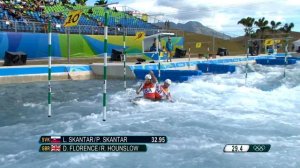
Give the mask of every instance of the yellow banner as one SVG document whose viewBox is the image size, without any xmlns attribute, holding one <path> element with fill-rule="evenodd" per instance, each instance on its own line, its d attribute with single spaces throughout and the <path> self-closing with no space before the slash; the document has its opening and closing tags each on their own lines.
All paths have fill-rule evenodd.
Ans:
<svg viewBox="0 0 300 168">
<path fill-rule="evenodd" d="M 264 44 L 266 45 L 264 46 L 269 46 L 274 44 L 274 40 L 272 39 L 266 39 Z"/>
<path fill-rule="evenodd" d="M 135 40 L 140 40 L 138 39 L 143 40 L 145 36 L 145 32 L 136 32 Z"/>
<path fill-rule="evenodd" d="M 148 22 L 148 15 L 146 14 L 142 14 L 142 20 L 146 22 Z"/>
<path fill-rule="evenodd" d="M 163 57 L 165 53 L 161 51 L 159 54 L 160 57 Z"/>
<path fill-rule="evenodd" d="M 278 44 L 279 42 L 280 44 L 281 40 L 274 40 L 274 42 Z"/>
<path fill-rule="evenodd" d="M 75 26 L 78 24 L 80 17 L 82 13 L 82 11 L 81 10 L 77 10 L 75 11 L 71 11 L 69 12 L 67 17 L 64 23 L 64 27 L 68 27 Z"/>
<path fill-rule="evenodd" d="M 201 48 L 202 44 L 201 42 L 197 42 L 196 44 L 196 48 Z"/>
</svg>

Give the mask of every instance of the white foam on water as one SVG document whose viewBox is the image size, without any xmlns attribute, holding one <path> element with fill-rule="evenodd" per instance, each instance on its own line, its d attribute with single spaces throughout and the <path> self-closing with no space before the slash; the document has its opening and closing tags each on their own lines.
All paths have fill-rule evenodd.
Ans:
<svg viewBox="0 0 300 168">
<path fill-rule="evenodd" d="M 26 107 L 36 108 L 40 109 L 44 109 L 48 106 L 43 105 L 45 104 L 39 103 L 24 103 L 23 106 Z"/>
<path fill-rule="evenodd" d="M 21 151 L 17 153 L 13 154 L 9 154 L 4 156 L 2 155 L 0 155 L 0 162 L 1 166 L 13 165 L 13 164 L 17 163 L 26 158 L 26 155 L 29 155 L 33 152 L 29 150 L 25 150 L 27 151 Z"/>
<path fill-rule="evenodd" d="M 117 157 L 121 154 L 118 153 L 83 153 L 79 154 L 75 155 L 77 156 L 72 156 L 67 160 L 62 163 L 61 162 L 55 161 L 47 166 L 47 168 L 64 167 L 76 166 L 80 167 L 80 164 L 86 162 L 84 163 L 92 162 L 96 163 L 94 162 L 100 161 L 102 162 L 112 158 Z M 97 165 L 97 167 L 101 168 L 103 167 L 107 167 L 104 165 Z"/>
<path fill-rule="evenodd" d="M 300 151 L 300 114 L 299 110 L 300 102 L 300 77 L 299 64 L 287 67 L 287 75 L 284 79 L 282 66 L 271 67 L 258 65 L 251 65 L 246 86 L 243 66 L 239 67 L 237 73 L 229 74 L 200 76 L 183 83 L 172 83 L 170 90 L 176 103 L 164 102 L 154 102 L 141 99 L 135 105 L 130 101 L 136 97 L 135 89 L 140 83 L 136 83 L 126 90 L 118 89 L 112 89 L 108 92 L 107 113 L 107 121 L 102 122 L 102 94 L 99 87 L 93 87 L 87 82 L 81 84 L 79 88 L 85 88 L 81 85 L 87 85 L 89 92 L 80 90 L 71 94 L 65 93 L 64 97 L 57 94 L 53 104 L 53 114 L 52 118 L 46 118 L 45 104 L 39 100 L 31 100 L 21 106 L 32 109 L 32 113 L 25 113 L 25 118 L 18 119 L 19 124 L 13 123 L 0 127 L 0 133 L 7 136 L 0 138 L 0 142 L 7 142 L 9 136 L 16 136 L 10 143 L 16 145 L 20 143 L 17 138 L 28 136 L 20 145 L 26 146 L 36 144 L 39 136 L 45 135 L 164 135 L 168 137 L 168 144 L 162 144 L 148 145 L 148 152 L 139 154 L 101 153 L 77 153 L 59 154 L 59 158 L 53 154 L 49 154 L 50 158 L 42 157 L 38 153 L 32 153 L 16 160 L 16 149 L 12 152 L 0 153 L 0 162 L 7 160 L 17 165 L 24 165 L 25 160 L 32 160 L 32 164 L 27 162 L 25 167 L 35 166 L 42 163 L 47 167 L 143 167 L 150 164 L 157 167 L 262 167 L 266 165 L 277 168 L 286 167 L 295 167 L 300 164 L 297 158 Z M 268 143 L 272 145 L 270 153 L 261 154 L 244 154 L 232 155 L 223 153 L 223 145 L 231 143 Z M 67 89 L 75 91 L 77 85 L 70 83 L 62 85 Z M 23 147 L 20 151 L 35 150 L 30 147 Z M 122 81 L 118 81 L 120 85 L 107 85 L 111 87 L 122 87 Z M 256 160 L 255 164 L 248 160 Z M 14 167 L 9 163 L 6 167 Z M 91 81 L 93 85 L 99 83 Z M 0 150 L 7 149 L 0 146 Z"/>
</svg>

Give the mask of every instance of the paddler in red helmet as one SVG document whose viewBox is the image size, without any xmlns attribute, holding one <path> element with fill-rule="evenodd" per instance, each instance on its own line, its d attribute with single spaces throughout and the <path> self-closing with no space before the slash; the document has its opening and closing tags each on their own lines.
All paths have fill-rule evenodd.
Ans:
<svg viewBox="0 0 300 168">
<path fill-rule="evenodd" d="M 143 92 L 143 94 L 144 98 L 152 100 L 155 100 L 155 93 L 156 83 L 157 81 L 152 71 L 150 71 L 150 73 L 146 75 L 145 76 L 145 80 L 137 90 L 136 93 L 139 94 L 142 90 Z"/>
</svg>

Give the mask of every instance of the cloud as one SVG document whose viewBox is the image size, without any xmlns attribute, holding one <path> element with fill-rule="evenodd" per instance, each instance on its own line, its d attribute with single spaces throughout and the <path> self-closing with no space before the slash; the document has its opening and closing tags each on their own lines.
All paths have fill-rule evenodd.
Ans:
<svg viewBox="0 0 300 168">
<path fill-rule="evenodd" d="M 217 30 L 222 31 L 229 34 L 234 33 L 243 34 L 243 27 L 236 24 L 241 18 L 248 17 L 252 17 L 256 19 L 263 17 L 270 21 L 273 20 L 285 23 L 295 22 L 295 26 L 294 30 L 300 31 L 300 5 L 299 0 L 259 0 L 215 0 L 211 1 L 205 0 L 154 0 L 151 1 L 147 0 L 122 0 L 117 2 L 119 2 L 121 6 L 125 5 L 137 10 L 151 15 L 155 14 L 158 19 L 162 21 L 167 20 L 184 23 L 193 20 L 198 21 L 205 25 Z M 162 16 L 158 15 L 160 14 L 165 14 Z"/>
</svg>

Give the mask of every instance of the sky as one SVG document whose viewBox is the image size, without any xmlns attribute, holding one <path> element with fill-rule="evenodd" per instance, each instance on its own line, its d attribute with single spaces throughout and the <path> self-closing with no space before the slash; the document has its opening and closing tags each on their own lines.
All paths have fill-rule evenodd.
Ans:
<svg viewBox="0 0 300 168">
<path fill-rule="evenodd" d="M 246 17 L 252 17 L 256 19 L 264 17 L 269 21 L 273 20 L 278 22 L 287 23 L 293 22 L 295 26 L 293 30 L 300 32 L 300 4 L 299 0 L 225 0 L 155 0 L 108 0 L 109 3 L 118 2 L 118 6 L 127 6 L 141 12 L 149 14 L 151 16 L 162 21 L 170 20 L 176 23 L 185 23 L 189 21 L 198 21 L 204 25 L 226 34 L 234 36 L 243 35 L 243 26 L 236 24 L 240 19 Z M 88 0 L 87 5 L 93 5 L 96 0 Z"/>
</svg>

